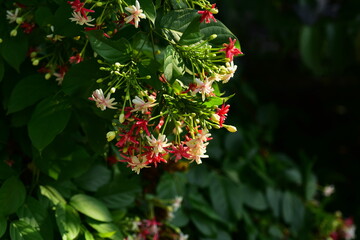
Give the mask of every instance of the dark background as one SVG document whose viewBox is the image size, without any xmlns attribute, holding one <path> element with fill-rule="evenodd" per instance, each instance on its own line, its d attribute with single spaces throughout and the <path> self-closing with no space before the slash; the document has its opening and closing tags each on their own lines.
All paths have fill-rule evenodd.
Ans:
<svg viewBox="0 0 360 240">
<path fill-rule="evenodd" d="M 218 2 L 217 6 L 220 10 L 218 16 L 238 37 L 245 56 L 235 59 L 238 66 L 238 75 L 229 86 L 236 89 L 237 94 L 231 105 L 238 116 L 237 120 L 240 125 L 259 120 L 254 109 L 263 107 L 269 110 L 273 118 L 271 135 L 262 143 L 272 152 L 284 152 L 300 162 L 304 155 L 308 157 L 305 161 L 313 161 L 315 173 L 320 185 L 335 184 L 336 192 L 329 206 L 329 211 L 341 210 L 346 217 L 353 216 L 358 224 L 360 219 L 359 196 L 359 172 L 360 126 L 359 101 L 360 81 L 359 77 L 360 49 L 360 1 L 355 0 L 321 1 L 297 1 L 283 0 L 265 1 L 261 0 L 241 1 L 229 0 Z"/>
</svg>

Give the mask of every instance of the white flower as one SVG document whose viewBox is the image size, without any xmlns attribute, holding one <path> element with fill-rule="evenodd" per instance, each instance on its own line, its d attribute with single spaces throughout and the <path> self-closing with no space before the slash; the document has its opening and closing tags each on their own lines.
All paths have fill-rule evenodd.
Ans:
<svg viewBox="0 0 360 240">
<path fill-rule="evenodd" d="M 175 212 L 176 211 L 180 208 L 180 207 L 183 200 L 183 197 L 179 196 L 176 196 L 173 202 L 172 206 Z"/>
<path fill-rule="evenodd" d="M 327 185 L 329 186 L 325 186 L 323 190 L 323 193 L 325 197 L 328 197 L 332 195 L 335 191 L 335 187 L 332 185 Z"/>
<path fill-rule="evenodd" d="M 146 17 L 146 15 L 144 14 L 142 9 L 140 9 L 140 5 L 138 1 L 139 0 L 136 0 L 135 5 L 134 7 L 134 5 L 127 7 L 125 7 L 125 10 L 132 14 L 128 16 L 123 20 L 125 20 L 127 24 L 133 20 L 134 20 L 135 28 L 138 28 L 138 23 L 139 25 L 140 18 L 145 19 Z"/>
<path fill-rule="evenodd" d="M 151 167 L 147 165 L 146 160 L 147 162 L 146 156 L 144 156 L 141 158 L 141 162 L 139 158 L 135 156 L 131 156 L 131 162 L 129 162 L 127 163 L 131 166 L 132 170 L 133 171 L 137 173 L 138 174 L 139 174 L 141 169 L 144 168 L 148 168 Z"/>
<path fill-rule="evenodd" d="M 9 21 L 9 23 L 17 22 L 16 21 L 16 20 L 18 16 L 19 10 L 21 9 L 17 8 L 16 7 L 14 14 L 12 11 L 8 10 L 7 9 L 7 13 L 6 17 Z"/>
<path fill-rule="evenodd" d="M 62 85 L 63 80 L 65 75 L 65 72 L 59 72 L 61 73 L 54 72 L 53 75 L 57 78 L 55 79 L 58 83 L 58 85 Z"/>
<path fill-rule="evenodd" d="M 205 129 L 201 131 L 195 136 L 195 138 L 190 140 L 186 142 L 186 144 L 189 148 L 188 152 L 191 156 L 191 159 L 195 160 L 197 164 L 201 164 L 202 162 L 201 158 L 207 158 L 210 156 L 206 155 L 205 156 L 206 150 L 206 148 L 209 143 L 205 141 L 207 141 L 210 137 L 211 136 L 210 132 L 209 134 L 207 129 Z"/>
<path fill-rule="evenodd" d="M 86 24 L 85 25 L 92 27 L 93 27 L 96 25 L 89 23 L 95 20 L 91 16 L 87 16 L 87 18 L 86 18 L 79 12 L 73 12 L 72 15 L 74 17 L 70 18 L 68 18 L 72 21 L 76 22 L 76 24 L 82 25 Z"/>
<path fill-rule="evenodd" d="M 195 81 L 196 86 L 192 91 L 192 95 L 194 95 L 199 92 L 200 93 L 202 94 L 202 101 L 205 101 L 205 97 L 211 94 L 214 90 L 212 87 L 212 85 L 213 81 L 208 79 L 209 78 L 205 78 L 204 81 L 199 80 L 201 79 L 196 78 Z"/>
<path fill-rule="evenodd" d="M 234 65 L 234 64 L 233 60 L 231 63 L 227 62 L 226 65 L 226 72 L 227 70 L 226 74 L 222 75 L 220 80 L 224 81 L 223 82 L 223 83 L 227 83 L 230 79 L 231 78 L 234 76 L 234 72 L 235 73 L 237 69 L 237 65 Z"/>
<path fill-rule="evenodd" d="M 153 152 L 156 156 L 157 155 L 160 153 L 164 153 L 166 152 L 164 148 L 168 147 L 172 144 L 171 143 L 167 143 L 167 140 L 166 135 L 164 135 L 160 133 L 157 139 L 152 135 L 151 134 L 151 138 L 147 136 L 146 136 L 148 140 L 149 146 L 153 147 Z"/>
<path fill-rule="evenodd" d="M 180 233 L 179 238 L 179 240 L 188 240 L 188 237 L 190 237 L 186 234 Z"/>
<path fill-rule="evenodd" d="M 143 115 L 149 111 L 148 108 L 152 107 L 158 104 L 153 102 L 155 102 L 155 98 L 154 96 L 150 96 L 148 97 L 149 101 L 147 102 L 146 102 L 137 96 L 135 96 L 135 97 L 132 101 L 134 105 L 135 105 L 133 110 L 130 112 L 141 111 Z"/>
<path fill-rule="evenodd" d="M 118 103 L 116 102 L 112 102 L 116 99 L 114 98 L 110 98 L 111 94 L 110 92 L 107 94 L 106 99 L 103 93 L 102 89 L 98 89 L 94 91 L 91 98 L 88 99 L 95 101 L 96 102 L 96 106 L 102 110 L 103 112 L 106 108 L 115 109 L 117 108 L 112 105 L 114 105 Z"/>
<path fill-rule="evenodd" d="M 47 38 L 52 41 L 54 42 L 58 41 L 62 41 L 63 40 L 61 39 L 65 37 L 60 35 L 54 34 L 54 26 L 51 26 L 50 28 L 52 33 L 47 35 L 46 38 Z"/>
</svg>

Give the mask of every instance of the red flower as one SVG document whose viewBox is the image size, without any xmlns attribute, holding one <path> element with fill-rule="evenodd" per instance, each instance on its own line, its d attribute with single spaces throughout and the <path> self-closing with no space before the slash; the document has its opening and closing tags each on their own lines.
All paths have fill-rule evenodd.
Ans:
<svg viewBox="0 0 360 240">
<path fill-rule="evenodd" d="M 77 64 L 83 61 L 84 60 L 81 56 L 80 54 L 76 54 L 75 56 L 71 56 L 69 59 L 69 62 L 73 64 Z"/>
<path fill-rule="evenodd" d="M 74 10 L 76 12 L 80 12 L 85 19 L 87 19 L 87 15 L 86 12 L 96 12 L 93 10 L 87 9 L 83 7 L 85 3 L 81 3 L 80 0 L 74 0 L 73 2 L 69 1 L 67 3 L 71 5 L 71 6 Z"/>
<path fill-rule="evenodd" d="M 175 158 L 175 162 L 176 162 L 181 159 L 184 158 L 190 159 L 191 157 L 192 156 L 188 153 L 189 147 L 185 146 L 182 144 L 181 144 L 176 147 L 177 146 L 171 146 L 172 148 L 173 149 L 168 152 L 172 153 Z"/>
<path fill-rule="evenodd" d="M 215 113 L 220 116 L 219 124 L 221 128 L 223 124 L 226 119 L 227 115 L 227 114 L 229 111 L 230 105 L 227 105 L 223 104 L 221 108 L 218 108 L 218 111 Z"/>
<path fill-rule="evenodd" d="M 23 29 L 24 33 L 29 34 L 32 32 L 35 27 L 35 24 L 34 23 L 30 23 L 24 22 L 19 26 Z"/>
<path fill-rule="evenodd" d="M 216 4 L 213 4 L 211 9 L 210 10 L 198 11 L 199 14 L 203 14 L 202 15 L 200 19 L 200 22 L 203 22 L 205 19 L 205 23 L 210 23 L 212 18 L 214 22 L 218 22 L 217 21 L 214 17 L 213 14 L 215 14 L 219 11 L 215 8 Z"/>
<path fill-rule="evenodd" d="M 221 51 L 225 51 L 226 53 L 226 58 L 229 58 L 231 62 L 232 60 L 233 62 L 233 56 L 240 55 L 238 54 L 243 54 L 239 49 L 235 48 L 236 39 L 232 40 L 233 39 L 229 38 L 229 44 L 224 43 L 223 46 L 226 48 L 219 50 Z"/>
</svg>

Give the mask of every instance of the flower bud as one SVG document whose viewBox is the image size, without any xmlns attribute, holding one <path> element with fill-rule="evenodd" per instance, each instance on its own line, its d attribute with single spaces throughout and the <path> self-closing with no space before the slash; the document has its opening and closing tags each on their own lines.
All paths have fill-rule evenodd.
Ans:
<svg viewBox="0 0 360 240">
<path fill-rule="evenodd" d="M 116 132 L 115 131 L 111 131 L 107 133 L 106 136 L 108 142 L 112 141 L 115 137 L 116 136 Z"/>
<path fill-rule="evenodd" d="M 102 83 L 104 81 L 102 80 L 104 79 L 100 78 L 95 81 L 98 83 Z"/>
<path fill-rule="evenodd" d="M 213 40 L 213 39 L 217 38 L 217 34 L 212 34 L 209 38 L 209 40 Z"/>
<path fill-rule="evenodd" d="M 121 113 L 119 117 L 119 122 L 122 123 L 125 121 L 125 117 L 124 113 Z"/>
<path fill-rule="evenodd" d="M 2 37 L 1 39 L 0 37 L 0 43 L 4 42 L 3 41 Z"/>
<path fill-rule="evenodd" d="M 77 40 L 78 40 L 82 37 L 80 36 L 76 36 L 72 39 Z"/>
<path fill-rule="evenodd" d="M 113 65 L 116 65 L 114 66 L 118 68 L 121 67 L 121 64 L 118 62 L 117 62 Z"/>
<path fill-rule="evenodd" d="M 210 120 L 211 118 L 211 122 L 212 121 L 216 123 L 219 123 L 220 119 L 220 116 L 217 114 L 213 113 L 211 116 Z"/>
<path fill-rule="evenodd" d="M 45 75 L 45 79 L 48 80 L 51 78 L 52 74 L 50 73 L 46 73 Z"/>
<path fill-rule="evenodd" d="M 10 36 L 15 37 L 17 35 L 17 31 L 18 30 L 14 29 L 10 32 Z"/>
<path fill-rule="evenodd" d="M 116 89 L 115 87 L 112 87 L 110 90 L 111 93 L 115 93 Z"/>
<path fill-rule="evenodd" d="M 30 57 L 33 58 L 37 56 L 37 52 L 33 51 L 35 52 L 31 52 Z"/>
<path fill-rule="evenodd" d="M 101 7 L 103 4 L 103 2 L 98 2 L 97 1 L 96 6 Z"/>
<path fill-rule="evenodd" d="M 210 13 L 215 14 L 217 14 L 219 12 L 217 8 L 211 8 L 210 11 Z"/>
<path fill-rule="evenodd" d="M 39 60 L 38 59 L 34 59 L 34 61 L 32 63 L 33 66 L 37 66 L 39 64 Z"/>
<path fill-rule="evenodd" d="M 22 24 L 23 22 L 23 18 L 21 17 L 17 17 L 16 20 L 17 25 L 18 24 Z"/>
<path fill-rule="evenodd" d="M 231 125 L 227 125 L 223 124 L 223 128 L 224 127 L 230 132 L 236 132 L 237 130 L 237 128 L 236 127 Z"/>
</svg>

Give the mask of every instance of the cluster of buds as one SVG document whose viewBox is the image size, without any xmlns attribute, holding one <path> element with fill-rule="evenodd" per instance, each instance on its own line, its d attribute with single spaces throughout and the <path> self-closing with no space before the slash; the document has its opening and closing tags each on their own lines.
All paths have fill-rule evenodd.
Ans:
<svg viewBox="0 0 360 240">
<path fill-rule="evenodd" d="M 20 28 L 22 29 L 25 34 L 30 34 L 36 26 L 34 22 L 32 20 L 32 16 L 30 11 L 26 11 L 26 6 L 21 4 L 15 4 L 18 6 L 13 10 L 7 10 L 6 13 L 7 13 L 6 17 L 9 23 L 12 24 L 16 23 L 16 27 L 10 32 L 10 36 L 14 37 L 17 36 L 18 30 Z"/>
<path fill-rule="evenodd" d="M 342 216 L 343 215 L 339 212 L 335 215 L 337 215 L 337 219 L 334 223 L 335 227 L 336 230 L 330 234 L 329 238 L 327 239 L 332 240 L 351 240 L 356 238 L 355 234 L 356 228 L 355 224 L 354 223 L 353 218 L 347 218 L 343 219 Z"/>
</svg>

